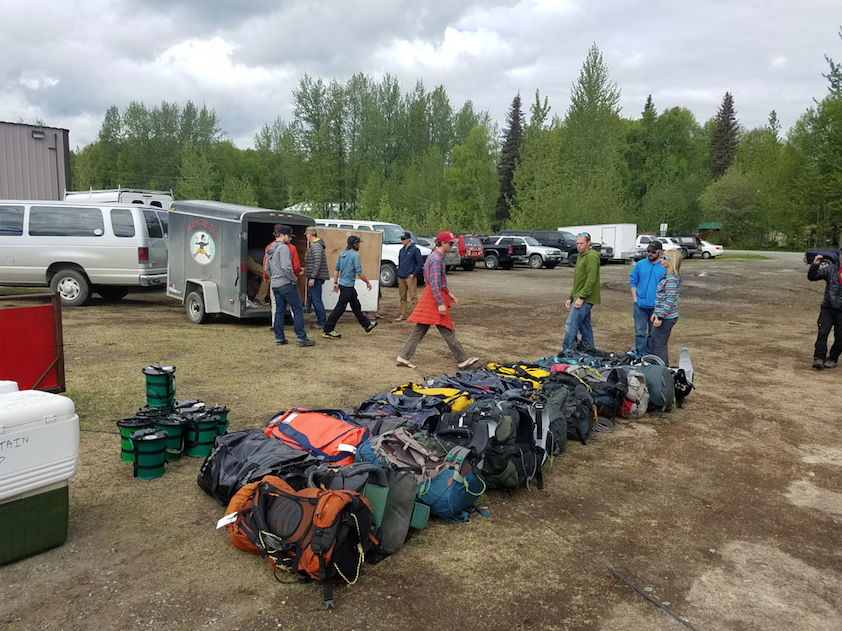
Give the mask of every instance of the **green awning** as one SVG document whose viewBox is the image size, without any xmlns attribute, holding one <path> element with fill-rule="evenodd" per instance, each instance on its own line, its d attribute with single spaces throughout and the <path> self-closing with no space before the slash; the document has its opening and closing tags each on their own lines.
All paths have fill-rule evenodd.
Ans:
<svg viewBox="0 0 842 631">
<path fill-rule="evenodd" d="M 718 230 L 722 228 L 722 222 L 707 222 L 705 223 L 701 223 L 698 227 L 699 230 Z"/>
</svg>

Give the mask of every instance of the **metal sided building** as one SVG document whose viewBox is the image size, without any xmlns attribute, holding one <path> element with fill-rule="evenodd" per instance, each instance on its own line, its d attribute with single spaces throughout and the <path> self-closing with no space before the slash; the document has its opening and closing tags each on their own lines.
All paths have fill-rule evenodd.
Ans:
<svg viewBox="0 0 842 631">
<path fill-rule="evenodd" d="M 53 200 L 63 200 L 65 190 L 71 189 L 69 134 L 67 129 L 4 122 L 0 121 L 0 199 Z"/>
</svg>

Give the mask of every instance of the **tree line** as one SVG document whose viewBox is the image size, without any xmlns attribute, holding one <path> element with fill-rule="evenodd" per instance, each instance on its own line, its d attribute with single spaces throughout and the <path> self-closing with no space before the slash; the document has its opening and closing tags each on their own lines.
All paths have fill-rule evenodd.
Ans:
<svg viewBox="0 0 842 631">
<path fill-rule="evenodd" d="M 503 129 L 470 101 L 455 107 L 441 85 L 429 91 L 421 80 L 407 92 L 391 74 L 379 80 L 358 73 L 343 83 L 305 75 L 292 91 L 293 119 L 268 123 L 254 136 L 254 149 L 239 149 L 227 138 L 214 109 L 164 102 L 151 108 L 134 101 L 122 112 L 114 105 L 107 111 L 96 141 L 71 154 L 72 176 L 75 189 L 129 187 L 173 190 L 177 199 L 209 199 L 275 209 L 293 207 L 320 217 L 334 216 L 392 221 L 423 234 L 445 229 L 486 234 L 502 228 L 553 229 L 561 225 L 632 222 L 643 232 L 667 223 L 674 232 L 695 232 L 703 221 L 721 224 L 719 239 L 732 246 L 797 248 L 840 243 L 842 236 L 842 66 L 826 56 L 828 91 L 783 135 L 774 109 L 763 127 L 748 130 L 739 123 L 734 95 L 726 92 L 717 113 L 701 124 L 686 107 L 659 110 L 650 95 L 636 119 L 620 115 L 620 93 L 596 44 L 588 52 L 564 113 L 556 113 L 537 90 L 526 113 L 519 93 L 512 99 Z"/>
</svg>

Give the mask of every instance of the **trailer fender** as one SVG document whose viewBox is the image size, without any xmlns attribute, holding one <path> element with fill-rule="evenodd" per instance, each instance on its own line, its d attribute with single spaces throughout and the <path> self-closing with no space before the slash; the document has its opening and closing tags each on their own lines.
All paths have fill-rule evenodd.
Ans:
<svg viewBox="0 0 842 631">
<path fill-rule="evenodd" d="M 198 279 L 188 279 L 186 283 L 185 297 L 193 291 L 200 289 L 203 295 L 206 313 L 221 313 L 218 287 L 216 282 Z"/>
</svg>

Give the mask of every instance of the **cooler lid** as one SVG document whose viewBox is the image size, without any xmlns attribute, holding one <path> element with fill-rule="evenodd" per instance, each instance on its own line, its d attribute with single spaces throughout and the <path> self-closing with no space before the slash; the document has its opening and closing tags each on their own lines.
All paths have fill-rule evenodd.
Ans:
<svg viewBox="0 0 842 631">
<path fill-rule="evenodd" d="M 32 390 L 0 393 L 0 434 L 11 431 L 26 425 L 66 420 L 75 416 L 75 405 L 72 400 L 67 397 L 47 392 Z"/>
</svg>

